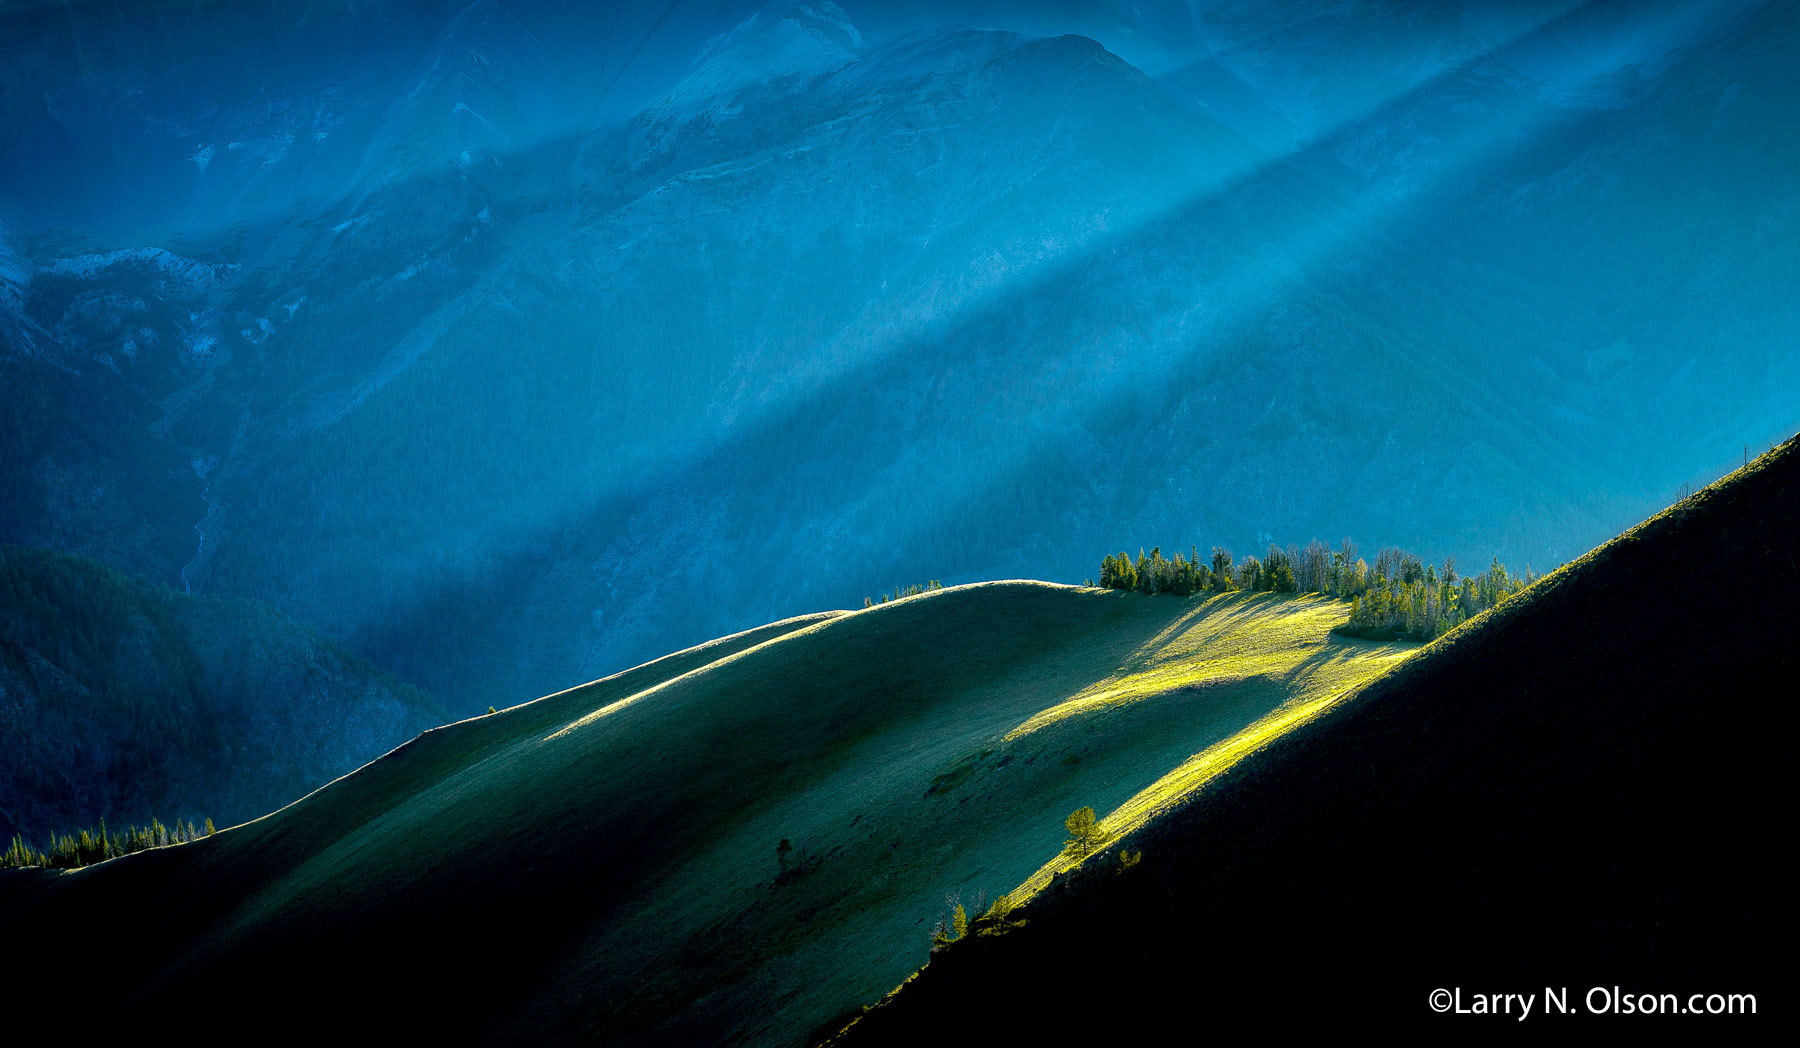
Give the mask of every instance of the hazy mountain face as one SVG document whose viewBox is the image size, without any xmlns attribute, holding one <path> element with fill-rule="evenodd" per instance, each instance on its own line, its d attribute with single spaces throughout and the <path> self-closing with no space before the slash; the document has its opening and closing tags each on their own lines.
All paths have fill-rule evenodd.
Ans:
<svg viewBox="0 0 1800 1048">
<path fill-rule="evenodd" d="M 1024 575 L 1079 581 L 1107 550 L 1342 537 L 1554 566 L 1794 423 L 1796 230 L 1796 10 L 1789 4 L 733 4 L 63 5 L 14 9 L 0 31 L 0 119 L 11 148 L 0 172 L 0 539 L 82 552 L 198 592 L 268 599 L 466 709 L 525 698 L 730 629 L 924 580 Z"/>
<path fill-rule="evenodd" d="M 138 581 L 84 558 L 0 546 L 0 725 L 0 840 L 20 835 L 37 847 L 105 819 L 114 825 L 148 823 L 151 817 L 232 824 L 263 815 L 348 772 L 446 718 L 432 699 L 262 604 L 187 595 Z"/>
</svg>

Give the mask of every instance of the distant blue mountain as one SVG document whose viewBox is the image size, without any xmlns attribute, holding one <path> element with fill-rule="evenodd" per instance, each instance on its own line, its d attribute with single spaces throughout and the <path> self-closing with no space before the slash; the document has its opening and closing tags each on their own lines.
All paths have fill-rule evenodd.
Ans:
<svg viewBox="0 0 1800 1048">
<path fill-rule="evenodd" d="M 1078 581 L 1117 548 L 1356 539 L 1554 567 L 1796 424 L 1800 315 L 1795 308 L 1800 17 L 1793 4 L 819 3 L 553 4 L 478 2 L 21 7 L 0 20 L 0 213 L 0 539 L 86 554 L 194 591 L 267 600 L 464 709 L 527 698 L 732 629 L 919 581 L 1031 576 Z"/>
</svg>

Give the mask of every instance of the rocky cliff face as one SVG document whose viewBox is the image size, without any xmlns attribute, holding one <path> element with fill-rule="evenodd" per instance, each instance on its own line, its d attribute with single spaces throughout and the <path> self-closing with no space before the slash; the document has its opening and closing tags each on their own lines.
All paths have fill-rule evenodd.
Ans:
<svg viewBox="0 0 1800 1048">
<path fill-rule="evenodd" d="M 446 719 L 430 698 L 265 606 L 248 601 L 191 597 L 120 574 L 88 560 L 9 547 L 0 551 L 0 779 L 0 837 L 21 833 L 34 842 L 105 819 L 113 823 L 212 818 L 224 826 L 265 814 Z"/>
</svg>

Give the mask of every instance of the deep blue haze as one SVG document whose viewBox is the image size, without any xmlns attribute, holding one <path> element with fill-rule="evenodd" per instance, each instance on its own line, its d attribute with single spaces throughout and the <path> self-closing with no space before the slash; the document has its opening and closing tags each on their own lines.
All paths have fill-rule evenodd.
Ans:
<svg viewBox="0 0 1800 1048">
<path fill-rule="evenodd" d="M 0 9 L 0 540 L 78 552 L 195 592 L 266 599 L 467 711 L 526 699 L 708 637 L 912 582 L 1026 576 L 1077 582 L 1119 547 L 1355 538 L 1552 568 L 1795 427 L 1799 414 L 1800 12 L 1793 3 L 849 2 L 115 4 L 26 0 Z"/>
</svg>

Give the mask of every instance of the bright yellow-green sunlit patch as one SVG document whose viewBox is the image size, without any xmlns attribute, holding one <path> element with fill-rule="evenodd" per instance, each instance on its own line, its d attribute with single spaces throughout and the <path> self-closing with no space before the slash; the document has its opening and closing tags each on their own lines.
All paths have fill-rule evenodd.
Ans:
<svg viewBox="0 0 1800 1048">
<path fill-rule="evenodd" d="M 1215 597 L 1196 604 L 1136 652 L 1116 674 L 1029 718 L 1006 736 L 1010 742 L 1066 719 L 1162 695 L 1176 690 L 1261 676 L 1283 678 L 1299 673 L 1294 682 L 1313 688 L 1328 678 L 1350 677 L 1357 682 L 1384 670 L 1398 656 L 1412 650 L 1410 646 L 1339 645 L 1339 658 L 1319 661 L 1330 640 L 1330 630 L 1344 621 L 1346 605 L 1321 597 L 1283 598 L 1272 595 L 1248 597 L 1237 595 Z"/>
<path fill-rule="evenodd" d="M 1027 880 L 1060 849 L 1069 811 L 1092 806 L 1115 834 L 1210 779 L 1220 767 L 1329 704 L 1416 647 L 1333 637 L 1350 606 L 1313 596 L 1242 593 L 1193 599 L 1016 581 L 941 589 L 853 612 L 807 616 L 734 635 L 542 699 L 437 729 L 279 812 L 203 841 L 192 884 L 214 876 L 235 904 L 181 949 L 195 971 L 233 965 L 293 930 L 352 938 L 375 926 L 398 941 L 428 907 L 488 907 L 532 893 L 551 892 L 568 930 L 553 955 L 536 958 L 548 994 L 574 999 L 698 1001 L 743 1018 L 743 1043 L 776 1043 L 893 984 L 929 955 L 931 925 L 948 894 L 970 907 Z"/>
<path fill-rule="evenodd" d="M 1257 721 L 1189 758 L 1105 816 L 1100 827 L 1116 839 L 1142 826 L 1158 813 L 1186 797 L 1251 752 L 1322 713 L 1362 684 L 1391 668 L 1419 647 L 1401 643 L 1377 645 L 1333 639 L 1329 631 L 1344 620 L 1344 604 L 1317 597 L 1284 599 L 1272 596 L 1215 598 L 1198 605 L 1145 645 L 1116 675 L 1029 719 L 1007 737 L 1017 739 L 1056 722 L 1129 703 L 1149 701 L 1181 690 L 1261 676 L 1279 682 L 1289 698 Z M 1076 860 L 1058 854 L 1027 879 L 1012 896 L 1025 899 L 1048 885 L 1053 875 L 1076 864 Z"/>
</svg>

